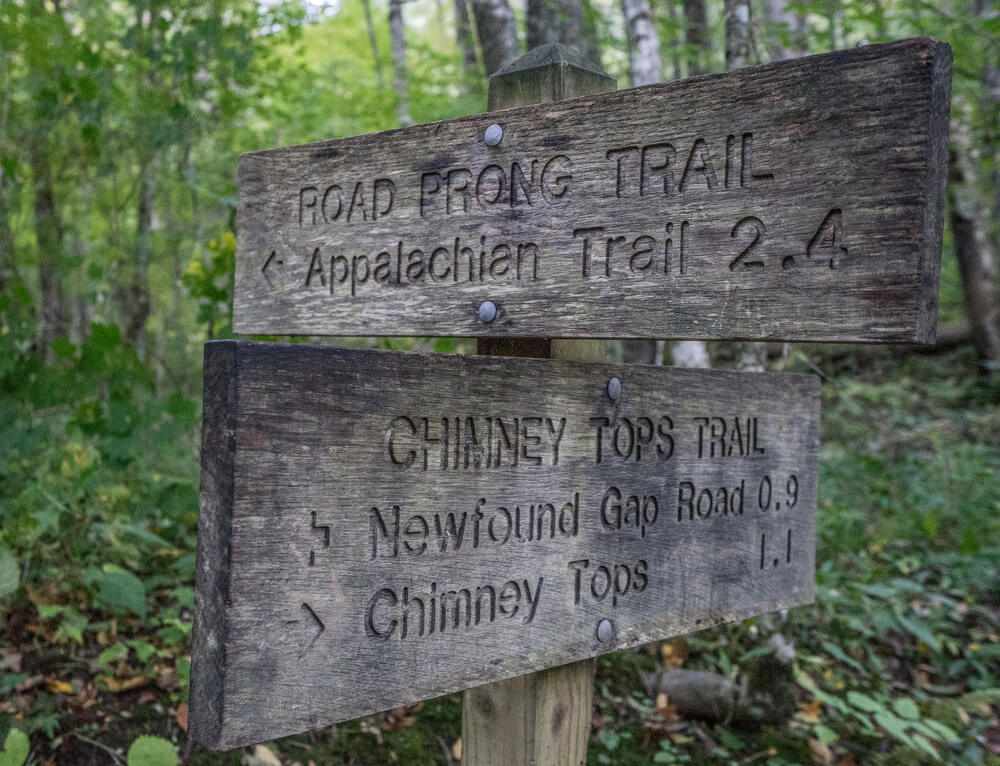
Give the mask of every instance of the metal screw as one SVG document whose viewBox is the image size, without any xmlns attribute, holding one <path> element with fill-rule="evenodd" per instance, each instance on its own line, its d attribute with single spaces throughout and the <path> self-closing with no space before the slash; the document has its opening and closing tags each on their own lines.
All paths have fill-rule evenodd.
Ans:
<svg viewBox="0 0 1000 766">
<path fill-rule="evenodd" d="M 610 641 L 614 635 L 614 629 L 612 624 L 609 620 L 604 619 L 599 622 L 597 629 L 597 639 L 603 643 Z"/>
<path fill-rule="evenodd" d="M 478 312 L 478 317 L 480 321 L 487 323 L 491 322 L 497 317 L 497 307 L 492 301 L 486 300 L 479 305 Z"/>
<path fill-rule="evenodd" d="M 620 398 L 622 390 L 622 385 L 620 379 L 615 376 L 608 381 L 607 388 L 607 394 L 612 401 L 616 401 Z"/>
<path fill-rule="evenodd" d="M 484 137 L 485 143 L 489 146 L 496 146 L 501 142 L 503 134 L 502 127 L 498 124 L 492 124 L 486 129 Z"/>
</svg>

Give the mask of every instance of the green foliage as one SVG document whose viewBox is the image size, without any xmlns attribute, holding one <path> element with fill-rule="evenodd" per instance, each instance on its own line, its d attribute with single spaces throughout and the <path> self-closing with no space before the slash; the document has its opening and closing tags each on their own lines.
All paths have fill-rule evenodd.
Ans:
<svg viewBox="0 0 1000 766">
<path fill-rule="evenodd" d="M 0 753 L 0 766 L 21 766 L 26 763 L 28 757 L 30 752 L 30 743 L 28 738 L 22 731 L 12 728 L 8 733 L 5 740 L 3 749 Z"/>
<path fill-rule="evenodd" d="M 206 334 L 209 339 L 232 335 L 231 324 L 233 298 L 232 293 L 232 277 L 235 267 L 236 237 L 230 232 L 226 232 L 218 239 L 213 240 L 207 245 L 210 256 L 207 264 L 197 259 L 191 260 L 183 277 L 183 283 L 188 289 L 190 296 L 199 302 L 198 321 L 206 326 Z"/>
<path fill-rule="evenodd" d="M 170 742 L 161 738 L 153 736 L 140 736 L 133 742 L 128 751 L 127 758 L 127 766 L 177 766 L 180 762 L 177 748 Z"/>
<path fill-rule="evenodd" d="M 20 577 L 20 568 L 16 559 L 12 551 L 5 547 L 0 547 L 0 599 L 5 598 L 13 593 L 18 586 Z"/>
<path fill-rule="evenodd" d="M 85 576 L 85 580 L 89 583 L 96 583 L 99 589 L 97 595 L 98 601 L 115 610 L 123 610 L 130 611 L 144 619 L 146 615 L 146 594 L 145 587 L 142 581 L 132 573 L 111 564 L 105 564 L 101 571 L 90 569 Z"/>
<path fill-rule="evenodd" d="M 237 156 L 243 151 L 396 128 L 391 82 L 380 88 L 360 2 L 340 3 L 328 18 L 306 19 L 306 3 L 241 0 L 115 3 L 0 2 L 0 595 L 5 629 L 0 673 L 0 727 L 18 711 L 20 730 L 10 730 L 0 764 L 24 763 L 31 737 L 41 760 L 82 762 L 77 734 L 128 753 L 128 764 L 178 763 L 177 747 L 149 731 L 175 738 L 189 681 L 198 490 L 197 469 L 201 343 L 231 334 Z M 689 666 L 746 677 L 770 649 L 761 638 L 780 630 L 797 644 L 795 699 L 781 701 L 796 713 L 788 727 L 666 726 L 656 704 L 637 691 L 636 672 L 656 667 L 651 655 L 625 651 L 601 659 L 596 703 L 600 713 L 590 763 L 763 763 L 773 766 L 811 762 L 810 739 L 865 763 L 991 763 L 983 745 L 1000 709 L 1000 666 L 995 617 L 1000 602 L 999 377 L 975 376 L 968 348 L 944 359 L 916 357 L 837 370 L 837 351 L 806 348 L 809 363 L 831 371 L 824 389 L 816 605 L 691 636 Z M 916 0 L 803 0 L 788 7 L 805 18 L 805 45 L 813 52 L 923 33 L 947 40 L 955 50 L 955 115 L 969 122 L 983 179 L 996 175 L 998 102 L 985 90 L 989 64 L 1000 59 L 1000 23 L 992 11 Z M 451 32 L 450 8 L 419 0 L 406 4 L 411 112 L 418 123 L 481 112 L 487 100 L 483 72 L 465 72 Z M 352 722 L 310 737 L 308 759 L 297 744 L 286 761 L 445 764 L 441 747 L 461 734 L 457 697 L 427 702 L 410 726 Z M 587 11 L 601 34 L 605 66 L 627 84 L 627 54 L 616 5 L 603 3 Z M 653 9 L 669 70 L 687 72 L 694 52 L 684 44 L 683 2 Z M 49 309 L 40 287 L 44 275 L 59 276 L 67 333 L 42 349 L 38 321 Z M 345 339 L 369 347 L 471 353 L 475 344 L 453 338 Z M 942 274 L 942 322 L 963 321 L 958 265 L 947 238 Z M 151 299 L 141 341 L 126 342 L 129 297 L 146 290 Z M 722 69 L 723 8 L 709 2 L 709 69 Z M 391 81 L 386 2 L 372 3 L 379 57 Z M 114 686 L 156 694 L 152 705 L 110 690 Z M 144 183 L 153 197 L 148 227 L 139 216 Z M 54 211 L 39 217 L 42 194 L 50 192 Z M 219 763 L 217 755 L 201 752 L 196 762 Z M 785 44 L 797 44 L 795 30 L 785 28 Z"/>
</svg>

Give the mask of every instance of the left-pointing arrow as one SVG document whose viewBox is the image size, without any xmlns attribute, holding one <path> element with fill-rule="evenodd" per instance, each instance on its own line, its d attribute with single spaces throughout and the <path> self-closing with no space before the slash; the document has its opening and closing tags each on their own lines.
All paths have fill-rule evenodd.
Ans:
<svg viewBox="0 0 1000 766">
<path fill-rule="evenodd" d="M 272 251 L 261 268 L 261 272 L 272 288 L 274 285 L 271 276 L 268 272 L 270 268 L 283 265 L 283 260 L 277 258 L 276 251 Z"/>
</svg>

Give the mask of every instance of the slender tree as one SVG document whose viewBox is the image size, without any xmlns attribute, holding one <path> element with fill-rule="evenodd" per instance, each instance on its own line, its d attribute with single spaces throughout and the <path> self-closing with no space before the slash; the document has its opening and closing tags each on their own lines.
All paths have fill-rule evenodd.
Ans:
<svg viewBox="0 0 1000 766">
<path fill-rule="evenodd" d="M 402 128 L 414 124 L 409 111 L 409 89 L 407 55 L 405 27 L 402 9 L 403 0 L 390 0 L 389 13 L 389 21 L 393 66 L 393 88 L 395 96 L 395 108 L 397 124 Z"/>
<path fill-rule="evenodd" d="M 463 63 L 466 71 L 473 71 L 477 65 L 477 53 L 471 27 L 468 4 L 468 0 L 454 0 L 456 41 L 463 54 Z"/>
<path fill-rule="evenodd" d="M 952 121 L 951 134 L 953 146 L 949 164 L 950 176 L 949 190 L 950 216 L 955 253 L 958 260 L 966 311 L 977 356 L 984 368 L 1000 363 L 1000 310 L 996 298 L 995 254 L 978 189 L 978 165 L 972 157 L 972 141 L 966 122 L 968 115 L 968 110 Z"/>
<path fill-rule="evenodd" d="M 630 73 L 633 86 L 639 86 L 657 83 L 662 80 L 662 66 L 658 33 L 654 25 L 649 0 L 622 0 L 622 5 L 629 45 L 630 63 Z"/>
<path fill-rule="evenodd" d="M 629 71 L 631 83 L 635 87 L 659 83 L 662 79 L 660 48 L 658 33 L 653 23 L 651 7 L 648 0 L 621 0 L 629 53 Z M 620 344 L 611 344 L 610 353 L 616 357 L 620 355 L 623 361 L 631 363 L 658 363 L 656 341 L 643 339 L 625 341 Z"/>
<path fill-rule="evenodd" d="M 367 33 L 375 67 L 377 82 L 379 90 L 385 90 L 385 78 L 381 58 L 378 47 L 371 9 L 371 0 L 362 0 Z"/>
<path fill-rule="evenodd" d="M 764 0 L 763 7 L 767 30 L 766 37 L 769 56 L 772 61 L 795 58 L 806 54 L 805 41 L 804 16 L 788 10 L 787 6 L 788 0 Z M 789 37 L 790 43 L 786 45 L 785 36 Z"/>
<path fill-rule="evenodd" d="M 725 0 L 724 6 L 725 12 L 725 33 L 726 45 L 725 52 L 726 70 L 730 71 L 748 66 L 750 62 L 751 40 L 751 7 L 750 0 Z"/>
<path fill-rule="evenodd" d="M 725 0 L 726 71 L 731 71 L 748 66 L 751 48 L 751 7 L 750 0 Z M 758 342 L 744 342 L 736 344 L 737 358 L 737 366 L 741 369 L 749 371 L 764 371 L 768 354 L 766 343 Z"/>
<path fill-rule="evenodd" d="M 828 35 L 830 50 L 838 50 L 841 46 L 840 19 L 842 11 L 840 0 L 826 0 L 826 5 L 825 9 L 828 22 Z"/>
<path fill-rule="evenodd" d="M 148 274 L 153 255 L 152 236 L 153 209 L 155 198 L 155 168 L 152 158 L 143 158 L 139 171 L 139 188 L 137 197 L 135 253 L 132 265 L 129 271 L 128 280 L 123 286 L 123 339 L 138 349 L 141 359 L 146 353 L 146 323 L 151 311 Z"/>
<path fill-rule="evenodd" d="M 520 52 L 520 45 L 518 40 L 516 20 L 508 0 L 471 0 L 487 75 L 494 73 L 503 66 L 516 58 Z"/>
<path fill-rule="evenodd" d="M 667 42 L 667 47 L 671 69 L 670 74 L 670 80 L 678 79 L 682 77 L 681 54 L 677 36 L 678 14 L 677 3 L 673 0 L 666 0 L 665 5 L 671 33 L 670 38 Z"/>
<path fill-rule="evenodd" d="M 560 43 L 574 47 L 585 55 L 589 55 L 590 44 L 588 40 L 586 18 L 587 11 L 582 0 L 527 0 L 527 49 L 550 43 Z"/>
<path fill-rule="evenodd" d="M 708 47 L 707 14 L 705 0 L 683 0 L 683 4 L 685 20 L 685 37 L 688 49 L 688 71 L 691 76 L 702 74 L 708 71 L 707 59 Z"/>
<path fill-rule="evenodd" d="M 30 150 L 32 178 L 34 185 L 33 206 L 35 234 L 38 246 L 38 271 L 41 300 L 38 333 L 39 344 L 48 353 L 52 341 L 68 334 L 68 316 L 60 270 L 64 252 L 63 228 L 56 202 L 51 165 L 46 146 L 42 145 L 40 136 L 38 141 L 33 141 Z"/>
<path fill-rule="evenodd" d="M 688 74 L 692 76 L 707 72 L 707 47 L 708 43 L 707 26 L 707 14 L 704 0 L 683 0 L 684 18 L 685 22 L 684 31 L 687 48 Z M 679 341 L 671 345 L 672 362 L 676 366 L 688 368 L 707 368 L 712 365 L 706 343 L 702 341 Z"/>
</svg>

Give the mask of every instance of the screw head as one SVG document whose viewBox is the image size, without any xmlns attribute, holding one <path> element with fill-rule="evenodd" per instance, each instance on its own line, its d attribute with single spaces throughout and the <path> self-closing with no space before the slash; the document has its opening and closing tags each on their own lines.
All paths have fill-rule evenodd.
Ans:
<svg viewBox="0 0 1000 766">
<path fill-rule="evenodd" d="M 492 301 L 486 300 L 481 303 L 478 309 L 478 316 L 479 320 L 485 323 L 493 322 L 497 315 L 497 307 Z"/>
<path fill-rule="evenodd" d="M 496 146 L 501 142 L 503 134 L 502 126 L 494 123 L 487 127 L 484 136 L 485 143 L 489 146 Z"/>
<path fill-rule="evenodd" d="M 620 379 L 615 376 L 608 381 L 607 388 L 607 393 L 610 400 L 616 401 L 620 398 L 622 390 L 622 385 Z"/>
<path fill-rule="evenodd" d="M 597 626 L 597 639 L 603 643 L 609 642 L 614 637 L 614 628 L 611 622 L 606 619 L 602 619 Z"/>
</svg>

